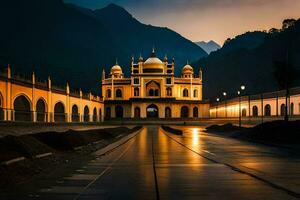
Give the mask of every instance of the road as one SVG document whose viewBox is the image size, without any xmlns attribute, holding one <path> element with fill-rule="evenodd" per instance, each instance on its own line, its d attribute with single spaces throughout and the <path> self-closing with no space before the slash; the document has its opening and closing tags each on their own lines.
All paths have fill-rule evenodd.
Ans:
<svg viewBox="0 0 300 200">
<path fill-rule="evenodd" d="M 141 132 L 113 151 L 103 157 L 96 154 L 96 158 L 81 165 L 72 173 L 60 178 L 47 187 L 36 186 L 38 191 L 26 196 L 30 199 L 147 199 L 267 199 L 295 199 L 299 198 L 300 178 L 300 156 L 292 150 L 284 150 L 222 137 L 204 133 L 201 128 L 191 127 L 184 128 L 184 136 L 177 136 L 165 133 L 157 126 L 146 126 Z"/>
</svg>

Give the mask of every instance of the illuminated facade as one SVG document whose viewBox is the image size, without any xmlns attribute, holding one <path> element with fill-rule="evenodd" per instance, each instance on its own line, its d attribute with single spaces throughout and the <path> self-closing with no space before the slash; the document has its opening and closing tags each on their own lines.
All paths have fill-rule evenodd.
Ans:
<svg viewBox="0 0 300 200">
<path fill-rule="evenodd" d="M 102 91 L 105 106 L 104 110 L 106 119 L 113 118 L 205 118 L 209 117 L 209 104 L 202 100 L 202 73 L 201 69 L 197 75 L 194 72 L 193 67 L 188 64 L 182 68 L 182 73 L 180 77 L 175 77 L 174 72 L 175 63 L 173 59 L 170 63 L 166 56 L 163 61 L 156 57 L 154 50 L 151 55 L 145 62 L 141 56 L 136 63 L 132 57 L 131 61 L 131 77 L 124 77 L 122 69 L 117 62 L 111 69 L 110 73 L 106 75 L 105 71 L 103 71 L 102 78 Z"/>
<path fill-rule="evenodd" d="M 34 73 L 30 78 L 19 77 L 11 73 L 11 69 L 9 65 L 6 72 L 0 72 L 0 121 L 21 121 L 44 122 L 96 122 L 103 121 L 103 99 L 90 93 L 85 95 L 82 91 L 73 91 L 67 83 L 65 87 L 57 87 L 52 84 L 50 77 L 44 82 L 38 81 Z"/>
</svg>

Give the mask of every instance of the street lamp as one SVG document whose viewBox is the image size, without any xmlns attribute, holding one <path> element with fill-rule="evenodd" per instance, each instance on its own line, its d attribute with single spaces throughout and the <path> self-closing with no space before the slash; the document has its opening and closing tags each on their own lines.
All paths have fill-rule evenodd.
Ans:
<svg viewBox="0 0 300 200">
<path fill-rule="evenodd" d="M 225 118 L 227 118 L 227 103 L 226 99 L 227 93 L 225 92 L 223 92 L 223 94 L 225 102 Z"/>
<path fill-rule="evenodd" d="M 245 89 L 245 87 L 243 84 L 240 88 L 241 90 L 240 92 L 240 89 L 237 93 L 239 97 L 239 127 L 241 127 L 241 91 L 246 90 Z M 250 113 L 250 110 L 249 111 Z"/>
<path fill-rule="evenodd" d="M 217 103 L 216 108 L 216 118 L 218 118 L 218 106 L 220 99 L 218 98 L 216 98 Z"/>
</svg>

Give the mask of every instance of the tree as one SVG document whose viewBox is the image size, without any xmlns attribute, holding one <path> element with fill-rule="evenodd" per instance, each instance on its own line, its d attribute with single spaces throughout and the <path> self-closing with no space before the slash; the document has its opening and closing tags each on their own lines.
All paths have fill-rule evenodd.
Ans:
<svg viewBox="0 0 300 200">
<path fill-rule="evenodd" d="M 295 19 L 285 19 L 282 24 L 282 30 L 285 30 L 295 25 L 296 21 Z"/>
<path fill-rule="evenodd" d="M 286 100 L 285 107 L 285 118 L 284 118 L 286 122 L 289 120 L 288 109 L 288 100 L 290 95 L 289 92 L 290 88 L 292 85 L 296 78 L 296 71 L 292 64 L 289 61 L 289 59 L 288 52 L 285 60 L 280 60 L 274 61 L 273 65 L 274 71 L 274 76 L 278 84 L 280 90 L 285 90 L 285 102 Z"/>
</svg>

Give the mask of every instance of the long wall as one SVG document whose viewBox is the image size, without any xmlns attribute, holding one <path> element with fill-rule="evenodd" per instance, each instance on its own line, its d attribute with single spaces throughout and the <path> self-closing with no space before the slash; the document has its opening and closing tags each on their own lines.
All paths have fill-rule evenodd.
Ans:
<svg viewBox="0 0 300 200">
<path fill-rule="evenodd" d="M 260 117 L 258 116 L 273 117 L 284 116 L 285 112 L 285 106 L 286 102 L 285 95 L 285 91 L 275 91 L 277 92 L 266 93 L 258 95 L 246 96 L 242 96 L 240 99 L 236 98 L 225 101 L 225 100 L 211 104 L 210 109 L 210 118 L 222 118 L 239 117 L 239 110 L 242 117 Z M 292 88 L 290 91 L 290 96 L 288 100 L 288 115 L 293 116 L 300 115 L 300 88 Z"/>
<path fill-rule="evenodd" d="M 35 121 L 46 122 L 80 122 L 103 121 L 104 115 L 103 116 L 104 108 L 103 101 L 100 97 L 94 96 L 91 93 L 87 94 L 83 94 L 81 90 L 77 92 L 71 92 L 68 84 L 63 88 L 52 86 L 50 77 L 46 82 L 37 82 L 34 73 L 33 73 L 31 78 L 23 78 L 12 75 L 10 67 L 9 65 L 5 72 L 0 72 L 0 120 L 9 121 L 30 121 L 37 122 Z"/>
</svg>

